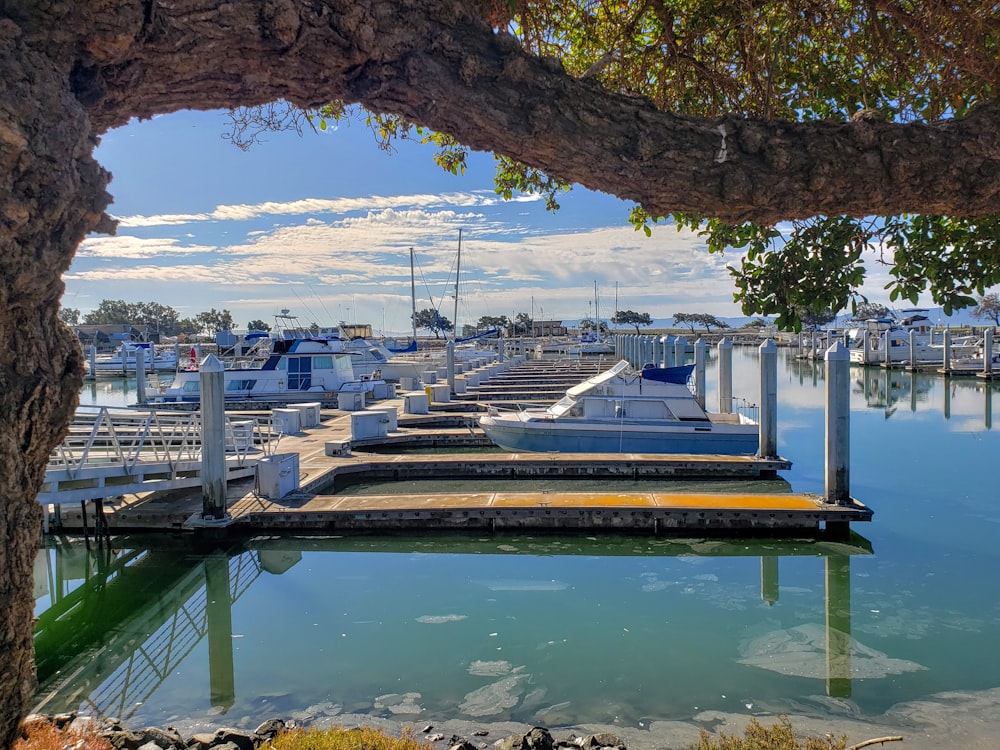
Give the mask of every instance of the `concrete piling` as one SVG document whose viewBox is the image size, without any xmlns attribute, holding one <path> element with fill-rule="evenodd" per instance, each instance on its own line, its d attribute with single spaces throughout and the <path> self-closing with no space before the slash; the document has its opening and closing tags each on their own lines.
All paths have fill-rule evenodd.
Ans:
<svg viewBox="0 0 1000 750">
<path fill-rule="evenodd" d="M 144 362 L 140 361 L 143 356 L 142 350 L 137 350 L 136 359 L 136 388 L 137 394 L 136 401 L 138 405 L 143 405 L 146 401 L 146 372 Z"/>
<path fill-rule="evenodd" d="M 706 373 L 707 345 L 701 337 L 696 340 L 694 347 L 695 353 L 695 397 L 697 402 L 702 409 L 706 409 Z"/>
<path fill-rule="evenodd" d="M 686 362 L 686 350 L 687 342 L 685 336 L 677 336 L 674 341 L 674 362 L 675 366 L 683 366 Z"/>
<path fill-rule="evenodd" d="M 719 413 L 732 413 L 733 405 L 732 359 L 733 353 L 733 345 L 728 337 L 724 337 L 717 345 L 719 357 L 718 382 L 719 398 Z"/>
<path fill-rule="evenodd" d="M 849 478 L 850 419 L 850 385 L 849 354 L 839 343 L 828 349 L 825 355 L 826 369 L 825 458 L 826 462 L 825 483 L 825 495 L 828 502 L 840 505 L 850 504 Z"/>
<path fill-rule="evenodd" d="M 202 362 L 199 369 L 202 427 L 202 455 L 201 478 L 203 501 L 203 519 L 222 519 L 227 515 L 226 498 L 225 425 L 224 380 L 224 368 L 222 362 L 210 353 Z"/>
<path fill-rule="evenodd" d="M 763 458 L 774 458 L 778 456 L 776 435 L 777 429 L 777 346 L 773 340 L 768 339 L 759 346 L 760 362 L 760 418 L 759 423 L 760 435 L 759 456 Z"/>
</svg>

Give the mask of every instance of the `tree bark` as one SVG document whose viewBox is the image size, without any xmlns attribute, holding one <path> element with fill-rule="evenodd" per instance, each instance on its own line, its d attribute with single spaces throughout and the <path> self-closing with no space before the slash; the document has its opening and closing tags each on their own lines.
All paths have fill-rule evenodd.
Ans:
<svg viewBox="0 0 1000 750">
<path fill-rule="evenodd" d="M 41 520 L 35 500 L 48 458 L 73 414 L 82 377 L 82 355 L 73 336 L 57 319 L 62 280 L 77 246 L 89 231 L 111 229 L 105 215 L 108 176 L 90 157 L 98 134 L 129 120 L 187 108 L 206 109 L 259 104 L 283 98 L 303 107 L 336 99 L 395 114 L 452 135 L 474 149 L 498 151 L 561 178 L 638 202 L 653 216 L 688 211 L 733 221 L 752 220 L 764 223 L 819 214 L 867 215 L 912 212 L 973 216 L 1000 211 L 1000 106 L 987 105 L 965 120 L 929 125 L 914 124 L 752 121 L 735 117 L 709 120 L 656 111 L 647 101 L 603 91 L 595 81 L 567 77 L 558 62 L 529 56 L 506 33 L 494 33 L 486 19 L 491 0 L 59 0 L 0 0 L 0 341 L 0 524 L 5 534 L 0 553 L 0 743 L 8 747 L 33 689 L 31 568 Z"/>
<path fill-rule="evenodd" d="M 0 18 L 0 292 L 0 498 L 0 676 L 0 746 L 9 747 L 35 686 L 33 652 L 33 564 L 40 536 L 42 513 L 35 499 L 43 480 L 48 456 L 60 440 L 76 406 L 83 374 L 83 357 L 77 338 L 56 316 L 63 287 L 60 276 L 68 267 L 76 246 L 87 231 L 98 226 L 109 199 L 104 189 L 108 178 L 91 156 L 95 143 L 84 107 L 71 95 L 67 76 L 46 57 L 27 48 L 17 26 Z"/>
</svg>

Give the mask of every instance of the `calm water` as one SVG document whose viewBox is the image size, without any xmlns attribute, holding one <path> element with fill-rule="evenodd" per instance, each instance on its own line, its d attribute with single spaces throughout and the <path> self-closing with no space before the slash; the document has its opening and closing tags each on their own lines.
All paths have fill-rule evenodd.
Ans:
<svg viewBox="0 0 1000 750">
<path fill-rule="evenodd" d="M 800 541 L 706 541 L 600 536 L 257 539 L 225 552 L 196 550 L 174 540 L 122 539 L 104 556 L 90 556 L 78 545 L 60 541 L 40 554 L 36 568 L 40 701 L 48 712 L 85 706 L 136 726 L 226 714 L 229 723 L 279 715 L 326 716 L 349 712 L 422 723 L 451 717 L 560 726 L 600 722 L 640 728 L 661 720 L 690 721 L 708 711 L 742 714 L 763 712 L 874 719 L 901 703 L 923 700 L 946 691 L 980 692 L 1000 687 L 996 666 L 1000 633 L 1000 513 L 996 483 L 1000 438 L 991 428 L 997 387 L 970 379 L 852 369 L 852 494 L 875 510 L 874 522 L 855 527 L 863 537 L 846 546 Z M 779 361 L 779 450 L 795 464 L 784 476 L 794 490 L 823 492 L 823 365 L 795 361 L 782 352 Z M 756 351 L 735 352 L 736 394 L 757 401 Z M 121 382 L 84 386 L 83 403 L 119 404 L 132 399 Z"/>
</svg>

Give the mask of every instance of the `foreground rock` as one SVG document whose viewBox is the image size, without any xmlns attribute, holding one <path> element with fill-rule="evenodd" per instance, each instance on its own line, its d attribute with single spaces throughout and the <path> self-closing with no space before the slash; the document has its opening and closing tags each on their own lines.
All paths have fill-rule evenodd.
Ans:
<svg viewBox="0 0 1000 750">
<path fill-rule="evenodd" d="M 251 732 L 232 728 L 220 728 L 212 732 L 196 732 L 186 739 L 174 727 L 133 729 L 125 727 L 117 720 L 102 722 L 72 714 L 50 717 L 34 715 L 25 718 L 24 727 L 41 722 L 51 722 L 59 728 L 82 733 L 94 731 L 109 742 L 115 750 L 259 750 L 285 729 L 294 728 L 295 723 L 277 719 L 267 720 Z M 602 733 L 579 737 L 571 734 L 568 738 L 556 741 L 546 728 L 534 727 L 528 731 L 497 740 L 492 745 L 497 750 L 627 750 L 626 745 L 615 735 Z M 484 750 L 490 744 L 478 738 L 488 735 L 488 730 L 479 730 L 472 733 L 476 741 L 453 735 L 447 744 L 448 750 Z M 427 733 L 426 740 L 431 743 L 443 740 L 444 735 Z M 431 730 L 429 724 L 424 731 Z"/>
</svg>

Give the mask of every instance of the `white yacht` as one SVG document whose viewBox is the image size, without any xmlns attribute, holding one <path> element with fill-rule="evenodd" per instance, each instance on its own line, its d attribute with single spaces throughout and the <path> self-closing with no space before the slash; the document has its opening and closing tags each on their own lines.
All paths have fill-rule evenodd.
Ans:
<svg viewBox="0 0 1000 750">
<path fill-rule="evenodd" d="M 751 455 L 759 450 L 759 423 L 747 414 L 708 414 L 699 404 L 686 383 L 695 365 L 667 368 L 647 367 L 637 372 L 623 359 L 613 367 L 569 389 L 561 400 L 546 409 L 526 409 L 518 411 L 502 411 L 493 407 L 478 422 L 488 438 L 501 447 L 513 451 L 608 453 L 704 454 Z"/>
</svg>

